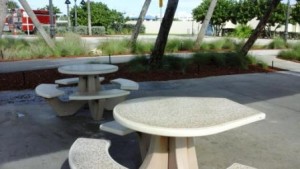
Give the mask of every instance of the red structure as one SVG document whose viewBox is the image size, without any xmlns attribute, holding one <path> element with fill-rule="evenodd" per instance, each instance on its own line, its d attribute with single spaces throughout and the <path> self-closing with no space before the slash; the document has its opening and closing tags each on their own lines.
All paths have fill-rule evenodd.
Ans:
<svg viewBox="0 0 300 169">
<path fill-rule="evenodd" d="M 13 32 L 17 29 L 18 29 L 24 32 L 35 33 L 36 29 L 31 19 L 24 10 L 25 9 L 14 9 L 16 10 L 12 10 L 10 14 L 7 16 L 6 21 L 8 23 L 9 29 L 12 33 Z M 44 26 L 50 26 L 50 18 L 49 11 L 45 10 L 33 10 L 39 22 Z M 55 16 L 54 18 L 54 24 L 55 22 Z"/>
</svg>

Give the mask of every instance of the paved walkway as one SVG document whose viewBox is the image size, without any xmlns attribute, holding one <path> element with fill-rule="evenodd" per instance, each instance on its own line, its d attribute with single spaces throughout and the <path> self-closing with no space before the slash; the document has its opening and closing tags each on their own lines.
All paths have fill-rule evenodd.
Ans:
<svg viewBox="0 0 300 169">
<path fill-rule="evenodd" d="M 262 169 L 298 169 L 300 165 L 299 157 L 300 147 L 300 103 L 300 84 L 299 67 L 295 66 L 294 72 L 282 73 L 269 73 L 222 76 L 197 79 L 178 80 L 155 82 L 140 82 L 141 89 L 132 93 L 131 98 L 150 96 L 184 96 L 207 97 L 225 97 L 245 105 L 266 113 L 266 120 L 255 123 L 226 132 L 220 134 L 196 138 L 195 140 L 199 164 L 204 169 L 224 169 L 236 162 Z M 99 123 L 112 119 L 111 112 L 105 112 L 105 118 L 101 121 L 92 121 L 87 109 L 83 109 L 75 116 L 63 118 L 56 117 L 52 109 L 40 98 L 36 96 L 32 90 L 24 90 L 22 91 L 8 91 L 0 92 L 0 169 L 35 169 L 39 168 L 48 169 L 59 168 L 68 169 L 67 157 L 69 148 L 76 138 L 83 137 L 102 138 L 112 140 L 112 145 L 110 151 L 114 159 L 130 168 L 138 168 L 140 161 L 138 151 L 137 136 L 133 134 L 123 137 L 116 136 L 99 131 Z M 111 88 L 111 85 L 105 85 L 104 88 Z M 71 88 L 63 88 L 67 91 L 71 91 Z"/>
</svg>

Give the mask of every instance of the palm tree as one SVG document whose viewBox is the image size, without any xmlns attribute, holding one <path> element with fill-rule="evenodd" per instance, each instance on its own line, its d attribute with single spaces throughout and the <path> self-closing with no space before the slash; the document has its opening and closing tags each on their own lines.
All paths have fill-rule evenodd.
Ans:
<svg viewBox="0 0 300 169">
<path fill-rule="evenodd" d="M 268 20 L 271 15 L 273 10 L 275 10 L 278 5 L 280 2 L 280 0 L 270 0 L 269 2 L 269 6 L 263 17 L 260 20 L 257 26 L 254 31 L 249 38 L 242 48 L 240 52 L 241 56 L 246 56 L 248 52 L 253 45 L 260 34 L 265 26 Z"/>
<path fill-rule="evenodd" d="M 132 33 L 130 41 L 132 48 L 133 49 L 135 47 L 139 32 L 140 32 L 140 29 L 143 22 L 146 14 L 150 5 L 151 1 L 152 0 L 145 0 L 144 4 L 140 13 L 139 17 L 137 21 L 134 29 Z"/>
<path fill-rule="evenodd" d="M 214 9 L 217 3 L 217 0 L 212 0 L 209 7 L 208 12 L 206 14 L 205 18 L 203 22 L 199 33 L 198 34 L 197 39 L 196 39 L 194 48 L 197 49 L 201 48 L 200 47 L 200 43 L 201 44 L 205 35 L 205 33 L 209 24 L 209 23 L 214 11 Z"/>
<path fill-rule="evenodd" d="M 168 0 L 168 2 L 165 13 L 163 19 L 161 23 L 160 29 L 156 40 L 155 45 L 150 57 L 149 63 L 153 65 L 158 65 L 160 64 L 163 56 L 167 41 L 170 29 L 172 25 L 175 14 L 178 4 L 179 0 Z"/>
<path fill-rule="evenodd" d="M 30 6 L 26 0 L 19 0 L 19 2 L 23 7 L 25 11 L 26 11 L 28 15 L 31 19 L 37 29 L 40 33 L 43 38 L 49 47 L 54 50 L 55 46 L 54 42 L 52 41 L 50 37 L 46 32 L 38 20 L 36 16 L 32 10 Z"/>
<path fill-rule="evenodd" d="M 0 3 L 0 38 L 2 37 L 3 29 L 4 29 L 5 23 L 7 12 L 7 0 L 1 0 Z"/>
</svg>

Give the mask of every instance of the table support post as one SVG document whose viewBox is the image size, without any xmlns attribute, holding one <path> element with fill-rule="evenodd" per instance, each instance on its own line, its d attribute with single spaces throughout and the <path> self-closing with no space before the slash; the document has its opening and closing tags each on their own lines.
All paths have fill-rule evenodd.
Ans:
<svg viewBox="0 0 300 169">
<path fill-rule="evenodd" d="M 105 99 L 100 99 L 98 100 L 92 100 L 87 103 L 89 103 L 89 107 L 91 112 L 92 117 L 94 120 L 98 120 L 102 119 L 103 115 L 104 107 Z"/>
<path fill-rule="evenodd" d="M 168 168 L 168 139 L 167 137 L 153 136 L 151 138 L 149 149 L 145 159 L 143 162 L 143 163 L 140 168 L 141 169 L 164 169 Z"/>
<path fill-rule="evenodd" d="M 169 168 L 173 168 L 175 167 L 179 169 L 183 168 L 192 169 L 198 169 L 198 165 L 196 153 L 195 149 L 194 142 L 193 138 L 178 137 L 176 138 L 170 138 L 170 155 L 171 155 L 169 159 L 170 163 L 168 164 L 175 164 L 178 166 L 169 166 Z"/>
<path fill-rule="evenodd" d="M 95 92 L 99 91 L 100 86 L 99 82 L 98 77 L 97 75 L 91 75 L 93 76 L 88 76 L 87 82 L 87 86 L 88 92 Z"/>
<path fill-rule="evenodd" d="M 87 91 L 87 80 L 85 76 L 79 76 L 78 89 L 78 91 L 82 93 Z"/>
</svg>

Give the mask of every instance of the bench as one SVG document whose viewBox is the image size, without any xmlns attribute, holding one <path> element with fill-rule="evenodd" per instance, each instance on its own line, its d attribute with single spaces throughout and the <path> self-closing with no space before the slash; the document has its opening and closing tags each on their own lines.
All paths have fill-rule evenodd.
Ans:
<svg viewBox="0 0 300 169">
<path fill-rule="evenodd" d="M 237 163 L 232 164 L 230 167 L 226 168 L 228 169 L 256 169 L 256 168 L 244 165 Z"/>
<path fill-rule="evenodd" d="M 72 144 L 72 145 L 69 152 L 69 160 L 68 158 L 69 164 L 71 169 L 124 169 L 127 168 L 123 166 L 118 163 L 111 157 L 109 153 L 110 141 L 101 139 L 79 138 Z"/>
<path fill-rule="evenodd" d="M 99 128 L 100 128 L 100 130 L 108 132 L 114 134 L 121 136 L 124 136 L 131 133 L 135 132 L 135 131 L 123 126 L 123 125 L 120 124 L 116 121 L 111 121 L 109 122 L 108 122 L 101 124 Z"/>
<path fill-rule="evenodd" d="M 72 100 L 83 100 L 88 101 L 90 109 L 93 119 L 98 120 L 100 120 L 102 118 L 104 109 L 108 110 L 112 110 L 117 104 L 125 100 L 126 96 L 130 94 L 130 92 L 128 91 L 123 90 L 119 89 L 109 89 L 111 90 L 106 90 L 93 93 L 78 93 L 78 92 L 74 94 L 69 96 L 69 99 Z"/>
<path fill-rule="evenodd" d="M 112 120 L 114 121 L 106 122 L 104 123 L 99 126 L 100 130 L 117 135 L 122 136 L 124 136 L 128 134 L 134 133 L 136 132 L 138 136 L 139 141 L 139 145 L 140 149 L 141 157 L 143 160 L 146 156 L 146 152 L 147 153 L 150 142 L 150 135 L 138 132 L 137 132 L 134 130 L 128 128 L 124 126 L 117 122 L 118 121 Z"/>
<path fill-rule="evenodd" d="M 75 78 L 67 78 L 55 80 L 55 83 L 58 84 L 63 85 L 67 85 L 78 84 L 79 80 L 79 78 L 77 77 L 73 77 Z M 102 82 L 104 79 L 104 77 L 99 77 L 99 82 Z"/>
<path fill-rule="evenodd" d="M 48 99 L 58 97 L 62 95 L 64 95 L 64 91 L 57 89 L 58 85 L 56 84 L 41 84 L 39 85 L 35 88 L 35 90 L 36 94 L 40 96 Z"/>
<path fill-rule="evenodd" d="M 117 97 L 129 95 L 131 93 L 128 91 L 117 89 L 111 89 L 109 90 L 105 90 L 93 93 L 81 93 L 77 92 L 72 95 L 69 96 L 69 99 L 72 100 L 93 100 L 104 99 Z"/>
<path fill-rule="evenodd" d="M 86 102 L 87 101 L 75 101 L 65 102 L 59 99 L 59 95 L 60 96 L 64 95 L 64 91 L 57 89 L 58 85 L 56 84 L 40 84 L 35 88 L 35 92 L 37 95 L 42 97 L 46 99 L 46 100 L 54 110 L 57 114 L 59 116 L 67 116 L 72 115 L 78 111 Z"/>
<path fill-rule="evenodd" d="M 118 84 L 120 85 L 120 89 L 125 90 L 138 90 L 139 88 L 139 84 L 131 80 L 120 78 L 116 79 L 114 79 L 110 81 L 111 83 Z"/>
</svg>

